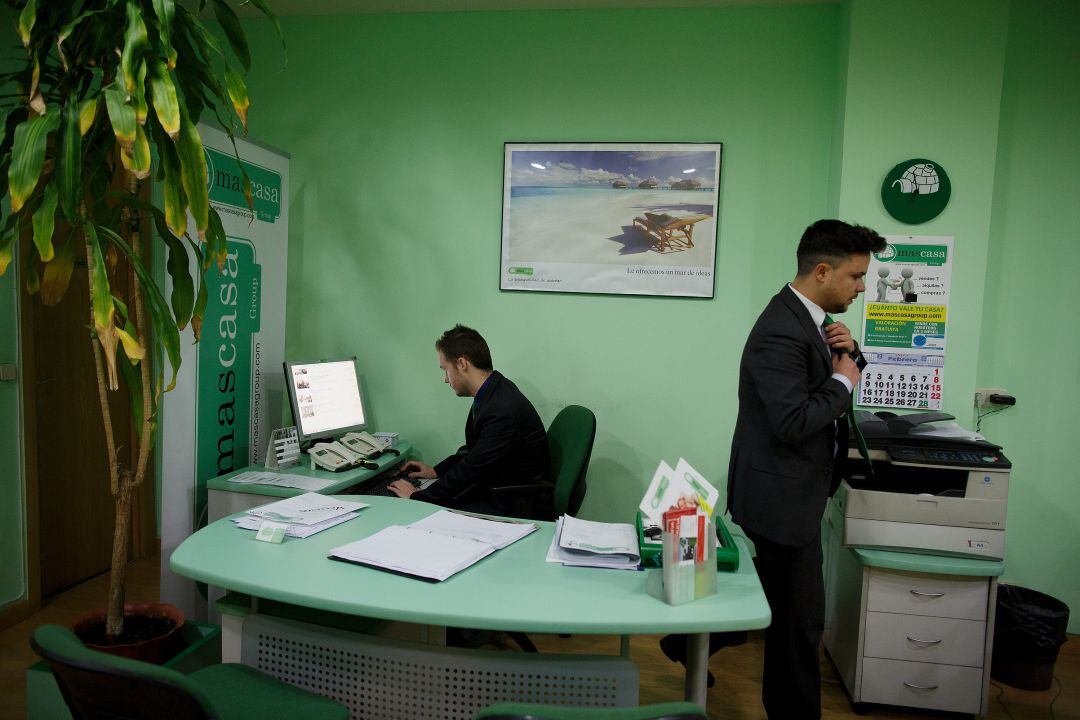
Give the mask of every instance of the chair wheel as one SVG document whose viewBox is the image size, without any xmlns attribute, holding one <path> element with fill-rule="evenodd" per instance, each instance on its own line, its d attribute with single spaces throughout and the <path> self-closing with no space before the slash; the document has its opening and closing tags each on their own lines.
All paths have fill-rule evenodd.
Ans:
<svg viewBox="0 0 1080 720">
<path fill-rule="evenodd" d="M 852 710 L 856 715 L 863 716 L 869 714 L 872 708 L 868 703 L 860 702 L 854 702 L 850 702 Z"/>
</svg>

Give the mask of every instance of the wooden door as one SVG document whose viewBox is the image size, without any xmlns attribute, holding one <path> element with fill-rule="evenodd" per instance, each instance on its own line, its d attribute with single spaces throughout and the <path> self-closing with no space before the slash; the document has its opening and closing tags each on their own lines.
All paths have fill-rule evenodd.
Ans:
<svg viewBox="0 0 1080 720">
<path fill-rule="evenodd" d="M 41 596 L 45 597 L 109 569 L 114 518 L 90 331 L 90 318 L 87 270 L 85 260 L 76 263 L 67 293 L 56 306 L 45 307 L 38 296 L 23 296 L 23 301 L 31 303 L 36 451 L 28 460 L 36 461 L 38 492 L 38 517 L 41 583 Z M 121 384 L 121 390 L 109 393 L 112 419 L 123 464 L 130 467 L 132 420 L 126 389 Z"/>
</svg>

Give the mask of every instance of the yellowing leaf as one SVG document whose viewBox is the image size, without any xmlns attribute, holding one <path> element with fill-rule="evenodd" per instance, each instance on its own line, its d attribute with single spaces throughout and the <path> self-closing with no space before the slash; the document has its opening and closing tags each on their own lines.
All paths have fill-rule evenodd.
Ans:
<svg viewBox="0 0 1080 720">
<path fill-rule="evenodd" d="M 92 126 L 95 119 L 98 107 L 98 97 L 96 96 L 81 102 L 79 106 L 79 127 L 80 135 L 85 136 Z"/>
<path fill-rule="evenodd" d="M 51 182 L 46 185 L 41 204 L 33 215 L 33 240 L 42 262 L 48 263 L 53 259 L 54 251 L 52 240 L 54 231 L 56 210 L 58 198 L 58 194 L 55 182 Z"/>
<path fill-rule="evenodd" d="M 232 68 L 226 67 L 225 74 L 227 89 L 229 97 L 236 112 L 241 121 L 245 136 L 247 133 L 247 115 L 250 104 L 247 88 L 242 77 L 236 72 Z"/>
<path fill-rule="evenodd" d="M 122 149 L 121 158 L 124 167 L 138 178 L 143 180 L 150 175 L 151 158 L 147 135 L 142 125 L 136 125 L 136 139 L 130 150 Z"/>
<path fill-rule="evenodd" d="M 156 61 L 152 64 L 150 77 L 152 99 L 157 119 L 167 134 L 175 141 L 179 133 L 180 120 L 179 105 L 175 88 L 166 65 L 160 61 Z"/>
<path fill-rule="evenodd" d="M 175 147 L 166 142 L 159 146 L 164 178 L 162 183 L 165 217 L 167 227 L 170 232 L 177 237 L 182 237 L 186 232 L 187 210 L 187 203 L 182 184 L 180 160 L 177 155 Z"/>
<path fill-rule="evenodd" d="M 135 143 L 137 126 L 135 110 L 127 101 L 126 94 L 116 81 L 102 90 L 106 100 L 106 107 L 114 133 L 121 147 L 129 148 Z"/>
<path fill-rule="evenodd" d="M 128 94 L 135 94 L 137 87 L 139 66 L 142 62 L 142 58 L 148 39 L 145 23 L 142 18 L 141 11 L 136 0 L 128 0 L 127 7 L 127 26 L 124 38 L 124 44 L 121 54 L 121 70 L 124 88 Z"/>
<path fill-rule="evenodd" d="M 145 358 L 145 348 L 130 334 L 125 329 L 116 328 L 116 331 L 123 346 L 125 354 L 133 363 Z"/>
<path fill-rule="evenodd" d="M 204 240 L 209 220 L 209 199 L 206 179 L 207 175 L 206 158 L 202 142 L 197 130 L 185 112 L 181 112 L 181 124 L 177 147 L 181 168 L 182 186 L 187 197 L 190 210 L 195 222 L 199 237 Z"/>
<path fill-rule="evenodd" d="M 41 301 L 46 306 L 54 306 L 63 298 L 69 285 L 74 265 L 74 254 L 76 243 L 74 239 L 75 232 L 68 232 L 64 242 L 59 244 L 60 250 L 55 255 L 52 261 L 47 264 L 44 269 L 41 291 Z"/>
<path fill-rule="evenodd" d="M 114 321 L 115 307 L 100 242 L 93 224 L 85 222 L 84 226 L 91 248 L 92 267 L 90 271 L 90 290 L 95 331 L 105 357 L 107 368 L 107 385 L 110 390 L 116 390 L 118 386 L 116 351 L 119 338 L 118 330 Z"/>
<path fill-rule="evenodd" d="M 18 213 L 38 183 L 43 165 L 47 135 L 59 125 L 59 109 L 53 108 L 43 116 L 31 114 L 29 118 L 16 127 L 13 143 L 11 163 L 9 169 L 9 190 L 12 213 Z"/>
<path fill-rule="evenodd" d="M 22 43 L 24 47 L 29 47 L 31 36 L 31 32 L 36 21 L 36 0 L 28 0 L 20 15 L 18 22 L 18 29 Z"/>
</svg>

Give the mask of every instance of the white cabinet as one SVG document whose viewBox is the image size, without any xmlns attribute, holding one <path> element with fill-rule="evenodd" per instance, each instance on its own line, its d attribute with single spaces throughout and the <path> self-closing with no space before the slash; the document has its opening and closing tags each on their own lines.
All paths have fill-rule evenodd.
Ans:
<svg viewBox="0 0 1080 720">
<path fill-rule="evenodd" d="M 997 580 L 993 575 L 942 574 L 935 571 L 935 558 L 929 557 L 919 564 L 923 571 L 899 570 L 872 564 L 868 558 L 881 556 L 840 546 L 838 529 L 826 521 L 826 610 L 825 647 L 854 703 L 875 703 L 985 715 L 988 707 L 989 674 Z M 949 568 L 944 558 L 939 565 Z"/>
</svg>

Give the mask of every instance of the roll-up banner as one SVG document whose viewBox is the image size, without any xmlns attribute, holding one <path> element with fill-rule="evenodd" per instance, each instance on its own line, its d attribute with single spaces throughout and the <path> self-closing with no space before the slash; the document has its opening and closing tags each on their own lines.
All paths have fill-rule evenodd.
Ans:
<svg viewBox="0 0 1080 720">
<path fill-rule="evenodd" d="M 243 189 L 243 176 L 230 140 L 222 131 L 199 124 L 205 148 L 210 203 L 220 215 L 228 242 L 227 258 L 223 269 L 212 263 L 203 276 L 209 293 L 199 343 L 195 343 L 190 325 L 181 335 L 182 364 L 175 389 L 164 395 L 161 413 L 161 599 L 178 606 L 194 619 L 207 618 L 206 594 L 194 582 L 171 573 L 167 559 L 183 540 L 206 523 L 207 480 L 262 461 L 273 425 L 282 414 L 286 276 L 288 243 L 288 154 L 237 137 L 236 147 L 253 192 L 254 209 L 248 208 Z M 194 238 L 194 220 L 189 216 L 188 225 Z"/>
</svg>

